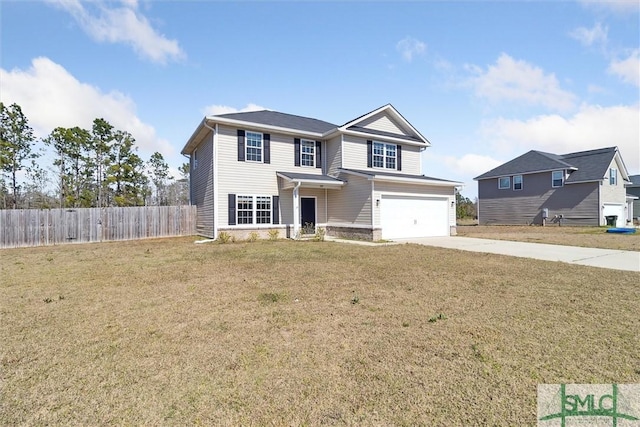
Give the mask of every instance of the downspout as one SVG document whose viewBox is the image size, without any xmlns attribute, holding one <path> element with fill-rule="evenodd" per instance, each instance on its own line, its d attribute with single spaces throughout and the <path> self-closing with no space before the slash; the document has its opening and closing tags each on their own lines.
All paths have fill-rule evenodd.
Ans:
<svg viewBox="0 0 640 427">
<path fill-rule="evenodd" d="M 374 222 L 375 212 L 375 196 L 374 198 L 375 192 L 375 182 L 372 178 L 371 181 L 371 222 L 372 240 L 374 240 L 373 236 L 375 225 L 374 226 L 375 220 Z"/>
<path fill-rule="evenodd" d="M 293 219 L 294 231 L 293 229 L 294 235 L 294 239 L 298 237 L 299 233 L 300 226 L 299 221 L 300 208 L 299 203 L 299 189 L 301 185 L 301 182 L 298 182 L 293 189 L 293 213 L 294 217 Z"/>
<path fill-rule="evenodd" d="M 203 123 L 204 127 L 212 131 L 212 154 L 211 173 L 213 184 L 213 240 L 217 239 L 218 233 L 218 228 L 217 224 L 218 220 L 218 193 L 217 195 L 218 182 L 216 174 L 217 174 L 217 145 L 215 142 L 217 136 L 217 132 L 218 124 L 215 125 L 215 128 L 210 127 L 206 122 L 206 117 Z"/>
</svg>

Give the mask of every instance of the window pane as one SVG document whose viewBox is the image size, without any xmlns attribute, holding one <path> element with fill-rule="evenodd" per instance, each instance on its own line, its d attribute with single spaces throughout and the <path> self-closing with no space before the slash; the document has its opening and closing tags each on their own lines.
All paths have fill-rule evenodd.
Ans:
<svg viewBox="0 0 640 427">
<path fill-rule="evenodd" d="M 314 162 L 315 142 L 311 141 L 303 140 L 301 143 L 301 165 L 306 166 L 314 166 Z"/>
<path fill-rule="evenodd" d="M 253 196 L 237 196 L 237 224 L 253 224 Z"/>
<path fill-rule="evenodd" d="M 514 176 L 513 179 L 514 190 L 521 190 L 522 188 L 522 176 Z"/>
<path fill-rule="evenodd" d="M 251 161 L 255 161 L 262 162 L 262 134 L 253 132 L 246 132 L 246 160 Z"/>
<path fill-rule="evenodd" d="M 499 178 L 499 189 L 509 189 L 510 187 L 510 177 L 503 177 Z"/>
</svg>

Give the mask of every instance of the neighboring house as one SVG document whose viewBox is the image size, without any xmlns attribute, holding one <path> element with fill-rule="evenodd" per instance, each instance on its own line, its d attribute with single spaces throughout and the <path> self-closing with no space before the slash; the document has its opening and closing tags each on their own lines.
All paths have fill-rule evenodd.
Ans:
<svg viewBox="0 0 640 427">
<path fill-rule="evenodd" d="M 628 173 L 617 147 L 605 148 L 559 155 L 532 150 L 475 178 L 478 182 L 478 219 L 480 224 L 541 224 L 559 221 L 562 225 L 606 225 L 608 215 L 617 217 L 615 225 L 622 226 L 626 225 L 627 209 L 625 183 L 629 181 Z"/>
<path fill-rule="evenodd" d="M 340 126 L 319 120 L 271 111 L 261 111 L 205 116 L 181 152 L 190 157 L 191 202 L 198 207 L 197 230 L 200 235 L 215 238 L 223 231 L 243 239 L 254 232 L 266 237 L 270 230 L 279 230 L 280 236 L 295 237 L 323 227 L 328 235 L 376 240 L 406 237 L 443 236 L 456 232 L 455 188 L 463 183 L 423 176 L 421 169 L 421 152 L 431 144 L 392 105 L 386 105 Z"/>
<path fill-rule="evenodd" d="M 627 220 L 633 224 L 633 220 L 636 219 L 637 222 L 640 222 L 640 175 L 630 175 L 629 178 L 631 182 L 626 185 L 626 189 L 628 212 Z"/>
</svg>

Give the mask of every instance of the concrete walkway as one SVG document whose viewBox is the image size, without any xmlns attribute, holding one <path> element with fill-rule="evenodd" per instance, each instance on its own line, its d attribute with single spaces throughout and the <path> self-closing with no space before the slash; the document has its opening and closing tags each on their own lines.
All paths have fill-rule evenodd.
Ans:
<svg viewBox="0 0 640 427">
<path fill-rule="evenodd" d="M 451 237 L 436 237 L 405 239 L 395 239 L 399 243 L 411 243 L 476 252 L 488 253 L 530 258 L 551 261 L 556 261 L 603 268 L 640 272 L 640 252 L 590 248 L 533 243 L 483 239 L 453 236 Z"/>
</svg>

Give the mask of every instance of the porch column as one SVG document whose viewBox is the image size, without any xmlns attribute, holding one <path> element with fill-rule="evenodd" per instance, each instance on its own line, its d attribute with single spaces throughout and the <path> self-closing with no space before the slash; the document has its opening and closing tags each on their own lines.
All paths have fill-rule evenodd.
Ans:
<svg viewBox="0 0 640 427">
<path fill-rule="evenodd" d="M 299 192 L 299 188 L 301 184 L 298 182 L 293 189 L 293 238 L 297 238 L 299 236 L 300 226 L 300 209 Z"/>
</svg>

